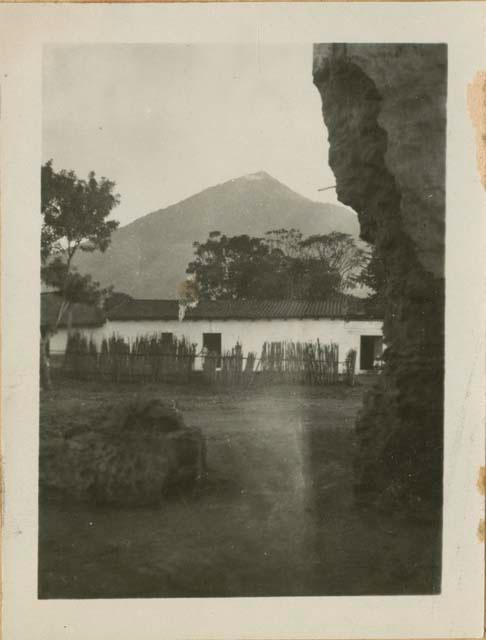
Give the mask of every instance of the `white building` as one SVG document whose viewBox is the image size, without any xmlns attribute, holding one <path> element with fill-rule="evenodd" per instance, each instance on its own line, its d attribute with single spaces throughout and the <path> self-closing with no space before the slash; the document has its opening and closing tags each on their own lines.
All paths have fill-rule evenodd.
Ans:
<svg viewBox="0 0 486 640">
<path fill-rule="evenodd" d="M 205 348 L 211 352 L 222 353 L 231 350 L 238 342 L 242 347 L 243 355 L 252 352 L 260 356 L 264 342 L 314 342 L 318 340 L 323 344 L 336 343 L 339 347 L 339 360 L 343 362 L 350 348 L 357 350 L 357 371 L 372 370 L 376 359 L 382 355 L 382 320 L 367 313 L 365 301 L 351 296 L 339 295 L 326 300 L 307 301 L 297 300 L 268 301 L 254 300 L 236 300 L 199 302 L 195 307 L 182 309 L 177 300 L 147 300 L 127 299 L 107 312 L 103 320 L 97 312 L 90 315 L 83 305 L 73 311 L 72 326 L 84 333 L 99 345 L 103 339 L 116 334 L 130 341 L 138 337 L 163 333 L 179 338 L 185 337 L 196 346 L 196 352 L 200 353 Z M 51 352 L 63 352 L 66 346 L 67 330 L 65 324 L 51 339 Z M 83 327 L 81 315 L 90 322 Z"/>
</svg>

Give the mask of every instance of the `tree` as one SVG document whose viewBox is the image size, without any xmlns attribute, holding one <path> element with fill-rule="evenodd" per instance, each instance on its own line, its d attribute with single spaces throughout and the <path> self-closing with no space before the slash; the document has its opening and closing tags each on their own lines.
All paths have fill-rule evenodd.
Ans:
<svg viewBox="0 0 486 640">
<path fill-rule="evenodd" d="M 299 258 L 291 261 L 288 270 L 288 297 L 297 299 L 314 300 L 323 299 L 333 294 L 339 293 L 341 280 L 338 272 L 330 267 L 325 261 L 313 258 Z"/>
<path fill-rule="evenodd" d="M 301 242 L 301 247 L 310 258 L 316 259 L 326 263 L 331 270 L 340 275 L 339 289 L 344 291 L 348 290 L 360 283 L 361 274 L 370 260 L 370 252 L 366 249 L 358 246 L 351 235 L 340 232 L 333 232 L 326 235 L 312 235 Z"/>
<path fill-rule="evenodd" d="M 353 239 L 345 234 L 333 234 L 303 239 L 301 232 L 294 229 L 279 229 L 268 232 L 261 238 L 244 235 L 229 237 L 213 231 L 205 243 L 194 243 L 195 258 L 188 266 L 187 271 L 193 278 L 201 299 L 322 299 L 334 293 L 346 290 L 355 282 L 356 274 L 366 261 L 366 252 L 357 247 Z"/>
<path fill-rule="evenodd" d="M 87 180 L 79 179 L 73 171 L 65 171 L 55 172 L 51 160 L 42 166 L 41 175 L 41 211 L 43 219 L 41 238 L 41 256 L 44 263 L 52 255 L 62 255 L 66 262 L 69 274 L 72 259 L 78 250 L 85 251 L 106 250 L 110 242 L 112 232 L 118 227 L 119 222 L 106 220 L 113 208 L 119 204 L 120 196 L 114 193 L 115 183 L 103 177 L 97 180 L 94 171 L 90 172 Z"/>
<path fill-rule="evenodd" d="M 195 258 L 188 266 L 186 272 L 192 276 L 202 299 L 243 299 L 251 297 L 264 297 L 270 285 L 277 286 L 279 261 L 277 254 L 273 253 L 261 238 L 253 238 L 247 235 L 228 237 L 216 231 L 210 234 L 208 240 L 204 243 L 194 242 Z"/>
<path fill-rule="evenodd" d="M 72 265 L 73 258 L 78 251 L 105 251 L 109 245 L 113 231 L 118 227 L 119 222 L 107 218 L 120 201 L 120 196 L 114 192 L 115 183 L 103 177 L 98 179 L 93 171 L 89 173 L 87 180 L 79 179 L 73 171 L 55 171 L 51 160 L 41 167 L 41 212 L 42 218 L 41 241 L 41 277 L 43 282 L 54 287 L 59 293 L 61 301 L 55 324 L 41 340 L 41 372 L 45 380 L 45 384 L 49 386 L 47 362 L 45 356 L 46 343 L 50 334 L 56 332 L 62 319 L 74 303 L 96 304 L 109 290 L 99 288 L 99 283 L 93 281 L 90 275 L 80 275 Z"/>
<path fill-rule="evenodd" d="M 264 238 L 265 243 L 269 246 L 271 250 L 279 250 L 286 256 L 292 258 L 297 258 L 302 256 L 302 246 L 303 237 L 301 232 L 293 228 L 288 230 L 283 228 L 266 232 Z"/>
<path fill-rule="evenodd" d="M 385 293 L 385 285 L 387 280 L 385 266 L 383 261 L 377 254 L 376 248 L 373 246 L 370 259 L 361 273 L 357 283 L 371 290 L 371 293 L 367 300 L 370 308 L 375 312 L 383 312 Z"/>
</svg>

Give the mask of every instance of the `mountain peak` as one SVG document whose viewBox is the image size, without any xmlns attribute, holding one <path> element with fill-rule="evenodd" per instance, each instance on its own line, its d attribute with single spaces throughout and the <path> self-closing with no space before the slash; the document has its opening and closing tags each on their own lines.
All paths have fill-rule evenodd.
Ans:
<svg viewBox="0 0 486 640">
<path fill-rule="evenodd" d="M 256 172 L 245 174 L 229 180 L 222 185 L 215 186 L 221 186 L 230 187 L 235 186 L 260 193 L 268 189 L 268 193 L 279 193 L 284 197 L 291 196 L 292 198 L 305 199 L 305 196 L 298 193 L 264 170 L 261 170 Z"/>
<path fill-rule="evenodd" d="M 108 252 L 84 253 L 77 258 L 76 264 L 81 272 L 88 273 L 104 286 L 113 285 L 117 291 L 127 293 L 136 298 L 174 298 L 181 282 L 185 280 L 187 266 L 194 258 L 194 242 L 205 242 L 210 232 L 216 230 L 228 236 L 246 234 L 261 236 L 271 229 L 298 228 L 304 235 L 323 234 L 338 230 L 358 237 L 360 227 L 354 212 L 337 205 L 315 202 L 297 193 L 262 169 L 208 188 L 177 203 L 144 216 L 114 232 Z"/>
<path fill-rule="evenodd" d="M 253 173 L 244 175 L 239 178 L 241 180 L 255 181 L 266 180 L 276 181 L 277 180 L 265 171 L 264 170 Z"/>
</svg>

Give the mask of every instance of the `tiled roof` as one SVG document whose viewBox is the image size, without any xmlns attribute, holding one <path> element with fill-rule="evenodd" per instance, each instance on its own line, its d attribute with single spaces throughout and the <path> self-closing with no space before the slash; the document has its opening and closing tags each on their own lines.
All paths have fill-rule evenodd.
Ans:
<svg viewBox="0 0 486 640">
<path fill-rule="evenodd" d="M 184 320 L 227 319 L 300 319 L 369 317 L 364 300 L 353 296 L 341 294 L 322 300 L 309 301 L 301 300 L 235 300 L 201 301 L 194 307 L 187 307 L 184 316 Z M 109 311 L 107 315 L 110 320 L 139 320 L 178 319 L 179 305 L 177 300 L 139 300 L 133 299 L 122 303 Z"/>
<path fill-rule="evenodd" d="M 110 309 L 107 313 L 107 317 L 111 320 L 169 320 L 178 319 L 179 304 L 177 300 L 171 300 L 129 299 Z"/>
<path fill-rule="evenodd" d="M 256 319 L 338 318 L 345 317 L 348 313 L 348 299 L 342 296 L 323 300 L 310 301 L 300 300 L 278 300 L 274 301 L 264 300 L 240 300 L 201 302 L 194 308 L 187 310 L 185 317 L 189 319 L 223 319 L 227 318 Z"/>
<path fill-rule="evenodd" d="M 101 310 L 91 305 L 76 303 L 71 306 L 72 322 L 72 327 L 102 326 L 105 320 L 105 316 Z M 61 297 L 56 293 L 41 293 L 41 327 L 54 327 L 56 322 L 61 302 Z M 67 327 L 67 312 L 62 317 L 59 327 Z"/>
</svg>

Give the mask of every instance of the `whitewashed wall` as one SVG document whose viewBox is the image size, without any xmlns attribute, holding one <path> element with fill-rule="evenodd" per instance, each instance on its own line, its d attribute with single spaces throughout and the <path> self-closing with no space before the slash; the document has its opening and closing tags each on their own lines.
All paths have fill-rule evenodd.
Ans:
<svg viewBox="0 0 486 640">
<path fill-rule="evenodd" d="M 244 356 L 251 350 L 259 357 L 264 341 L 315 341 L 319 339 L 322 344 L 333 342 L 339 344 L 339 360 L 343 361 L 349 349 L 354 348 L 357 352 L 357 367 L 360 361 L 360 335 L 382 335 L 382 321 L 360 320 L 347 321 L 339 319 L 303 320 L 293 319 L 291 320 L 218 320 L 150 321 L 107 321 L 103 327 L 82 330 L 84 334 L 93 338 L 99 346 L 103 337 L 108 338 L 115 333 L 129 340 L 133 340 L 137 337 L 162 332 L 170 332 L 179 338 L 184 336 L 192 343 L 196 344 L 198 354 L 202 348 L 202 334 L 211 332 L 222 333 L 222 351 L 229 350 L 238 342 L 242 345 Z M 64 351 L 66 344 L 66 330 L 60 330 L 51 340 L 51 351 Z"/>
</svg>

